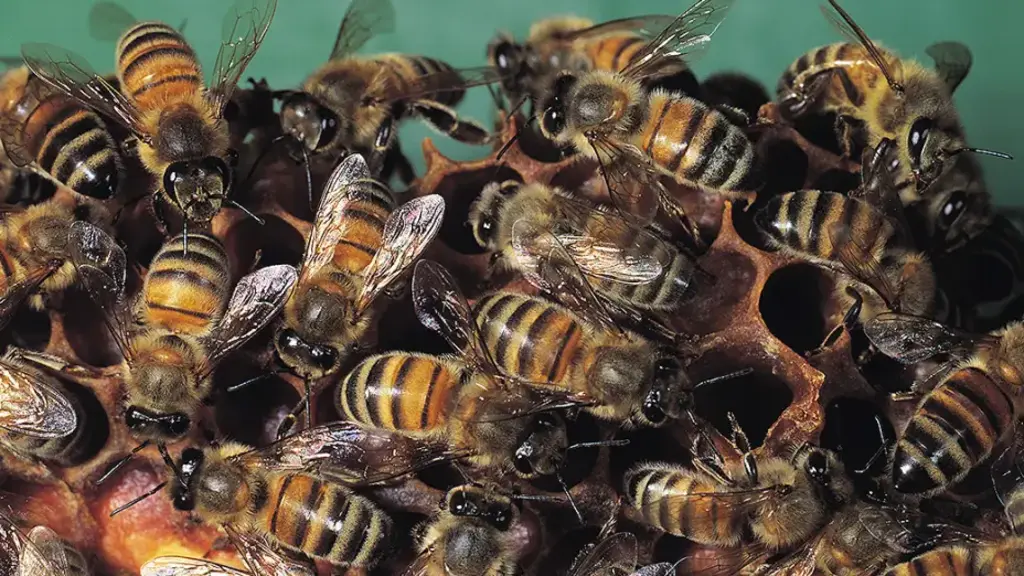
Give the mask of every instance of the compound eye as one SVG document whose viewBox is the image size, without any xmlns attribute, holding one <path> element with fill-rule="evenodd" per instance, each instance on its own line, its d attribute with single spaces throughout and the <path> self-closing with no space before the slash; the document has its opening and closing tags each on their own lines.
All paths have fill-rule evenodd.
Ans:
<svg viewBox="0 0 1024 576">
<path fill-rule="evenodd" d="M 335 114 L 324 107 L 320 106 L 318 109 L 318 114 L 320 118 L 320 135 L 316 145 L 316 149 L 320 149 L 327 146 L 333 142 L 337 134 L 338 128 L 338 118 Z"/>
<path fill-rule="evenodd" d="M 531 461 L 528 455 L 524 453 L 518 452 L 513 456 L 513 464 L 518 473 L 526 477 L 531 476 L 535 474 Z"/>
<path fill-rule="evenodd" d="M 536 422 L 537 427 L 552 428 L 557 427 L 558 423 L 557 418 L 553 415 L 549 413 L 542 413 L 537 417 Z"/>
<path fill-rule="evenodd" d="M 176 510 L 185 511 L 190 511 L 194 509 L 195 505 L 191 490 L 189 488 L 181 486 L 177 481 L 172 484 L 172 504 Z"/>
<path fill-rule="evenodd" d="M 942 207 L 939 216 L 939 222 L 943 229 L 948 230 L 966 210 L 967 206 L 967 194 L 961 190 L 952 193 L 947 201 Z"/>
<path fill-rule="evenodd" d="M 512 516 L 509 510 L 503 507 L 492 513 L 492 524 L 500 530 L 504 531 L 510 528 Z"/>
<path fill-rule="evenodd" d="M 183 436 L 188 432 L 191 426 L 190 420 L 185 414 L 176 413 L 163 418 L 161 424 L 164 432 L 168 437 L 177 438 Z"/>
<path fill-rule="evenodd" d="M 908 148 L 911 157 L 911 161 L 914 166 L 920 165 L 921 156 L 928 135 L 933 125 L 932 119 L 924 118 L 920 118 L 914 122 L 908 135 Z"/>
<path fill-rule="evenodd" d="M 515 46 L 509 42 L 502 42 L 495 47 L 495 62 L 496 66 L 500 71 L 505 72 L 510 71 L 513 65 L 513 61 L 516 50 Z"/>
<path fill-rule="evenodd" d="M 333 367 L 337 361 L 338 355 L 336 350 L 327 346 L 314 346 L 310 352 L 310 359 L 320 370 L 327 371 Z"/>
<path fill-rule="evenodd" d="M 819 451 L 815 451 L 809 455 L 805 465 L 807 473 L 818 482 L 823 484 L 827 482 L 829 471 L 829 465 L 827 457 Z"/>
<path fill-rule="evenodd" d="M 278 335 L 278 345 L 279 349 L 289 352 L 294 352 L 298 350 L 302 347 L 302 341 L 292 329 L 285 329 Z"/>
<path fill-rule="evenodd" d="M 223 182 L 222 189 L 226 191 L 229 187 L 231 179 L 231 171 L 226 162 L 222 159 L 218 157 L 208 157 L 203 160 L 202 165 L 203 170 L 208 174 L 214 174 L 219 176 Z"/>
<path fill-rule="evenodd" d="M 457 490 L 452 493 L 449 499 L 448 504 L 449 511 L 454 515 L 463 516 L 468 515 L 470 512 L 471 505 L 466 496 L 465 492 L 462 490 Z"/>
<path fill-rule="evenodd" d="M 674 358 L 669 357 L 665 357 L 658 360 L 655 367 L 655 378 L 664 378 L 672 376 L 678 372 L 680 368 L 680 362 Z"/>
<path fill-rule="evenodd" d="M 124 417 L 124 420 L 127 427 L 132 430 L 138 430 L 154 423 L 153 418 L 146 414 L 136 407 L 127 407 Z"/>
<path fill-rule="evenodd" d="M 565 127 L 565 115 L 560 109 L 554 108 L 548 108 L 545 112 L 542 120 L 544 129 L 548 133 L 552 135 L 556 135 L 562 132 Z"/>
<path fill-rule="evenodd" d="M 173 196 L 177 186 L 187 178 L 188 172 L 188 166 L 186 162 L 175 162 L 168 166 L 164 173 L 163 184 L 164 190 Z"/>
<path fill-rule="evenodd" d="M 642 409 L 642 414 L 651 424 L 656 426 L 662 424 L 666 419 L 666 415 L 664 411 L 661 407 L 661 395 L 660 391 L 652 391 L 645 400 Z"/>
</svg>

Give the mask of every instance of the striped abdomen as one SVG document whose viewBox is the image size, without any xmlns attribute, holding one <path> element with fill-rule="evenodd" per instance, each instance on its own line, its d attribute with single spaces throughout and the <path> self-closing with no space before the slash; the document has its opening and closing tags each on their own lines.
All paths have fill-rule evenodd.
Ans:
<svg viewBox="0 0 1024 576">
<path fill-rule="evenodd" d="M 965 546 L 939 548 L 920 555 L 911 560 L 891 567 L 885 572 L 883 576 L 969 576 L 973 574 L 972 567 L 973 552 Z"/>
<path fill-rule="evenodd" d="M 146 277 L 143 289 L 143 315 L 147 326 L 164 328 L 177 333 L 200 335 L 209 331 L 219 321 L 230 295 L 230 274 L 227 256 L 221 243 L 215 237 L 191 232 L 188 236 L 188 251 L 185 253 L 184 236 L 180 235 L 168 240 L 153 259 Z"/>
<path fill-rule="evenodd" d="M 341 382 L 336 400 L 337 410 L 351 420 L 377 428 L 427 434 L 440 430 L 446 425 L 459 381 L 459 375 L 446 363 L 433 356 L 408 353 L 390 353 L 373 356 L 364 360 Z"/>
<path fill-rule="evenodd" d="M 390 519 L 369 500 L 335 484 L 321 480 L 311 475 L 297 473 L 272 476 L 266 488 L 266 504 L 256 513 L 255 524 L 286 547 L 339 566 L 371 566 L 379 559 L 387 544 L 391 525 Z"/>
<path fill-rule="evenodd" d="M 345 223 L 344 230 L 336 246 L 333 263 L 338 269 L 354 273 L 362 271 L 370 262 L 381 246 L 385 223 L 395 207 L 395 202 L 388 190 L 376 181 L 368 180 L 351 187 L 348 193 L 352 199 L 341 212 L 340 220 Z"/>
<path fill-rule="evenodd" d="M 19 281 L 22 267 L 11 252 L 11 247 L 5 243 L 0 245 L 0 294 L 6 295 L 13 285 Z"/>
<path fill-rule="evenodd" d="M 1018 536 L 1008 536 L 998 543 L 975 550 L 975 567 L 974 574 L 995 575 L 1020 575 L 1024 564 L 1024 537 Z"/>
<path fill-rule="evenodd" d="M 1012 401 L 992 379 L 976 368 L 964 368 L 953 373 L 926 396 L 913 415 L 896 446 L 893 458 L 892 481 L 897 491 L 914 494 L 934 494 L 961 480 L 977 465 L 989 456 L 994 446 L 1013 426 L 1015 413 Z"/>
<path fill-rule="evenodd" d="M 654 162 L 677 178 L 712 188 L 726 190 L 751 190 L 757 187 L 754 146 L 740 128 L 732 124 L 721 114 L 696 99 L 673 95 L 666 92 L 656 91 L 649 97 L 650 109 L 644 125 L 633 143 L 643 150 Z"/>
<path fill-rule="evenodd" d="M 476 302 L 473 312 L 484 342 L 498 366 L 508 373 L 517 375 L 529 381 L 563 383 L 582 346 L 584 324 L 567 310 L 550 302 L 520 294 L 501 292 L 482 297 Z"/>
<path fill-rule="evenodd" d="M 839 262 L 838 247 L 833 244 L 833 238 L 842 239 L 852 237 L 877 257 L 890 252 L 899 241 L 894 229 L 886 218 L 868 204 L 837 193 L 807 190 L 774 196 L 755 216 L 755 222 L 776 246 L 791 249 L 809 260 L 828 265 Z"/>
<path fill-rule="evenodd" d="M 817 48 L 803 55 L 792 64 L 781 77 L 777 86 L 777 95 L 783 98 L 790 94 L 799 94 L 807 96 L 815 96 L 805 93 L 811 80 L 823 73 L 832 73 L 833 77 L 828 82 L 822 93 L 817 95 L 819 99 L 818 106 L 826 111 L 834 107 L 861 107 L 867 99 L 866 92 L 888 86 L 886 79 L 863 46 L 851 43 L 838 43 Z M 899 60 L 896 56 L 883 49 L 882 52 L 890 63 L 890 71 Z"/>
<path fill-rule="evenodd" d="M 422 97 L 449 106 L 453 106 L 459 103 L 465 94 L 465 88 L 451 89 L 462 84 L 463 80 L 456 69 L 443 61 L 423 56 L 400 54 L 383 54 L 373 58 L 384 66 L 391 77 L 390 89 L 399 94 L 409 91 L 410 87 L 415 86 L 414 92 L 434 91 Z"/>
<path fill-rule="evenodd" d="M 623 71 L 628 65 L 632 64 L 634 59 L 649 41 L 635 34 L 610 34 L 585 42 L 582 48 L 591 63 L 593 69 L 604 70 L 615 72 Z M 652 70 L 651 76 L 661 73 L 669 73 L 685 69 L 685 64 L 682 60 L 678 59 L 662 59 L 658 65 Z"/>
<path fill-rule="evenodd" d="M 113 139 L 100 117 L 73 100 L 58 95 L 43 99 L 26 117 L 21 126 L 20 138 L 27 154 L 31 155 L 40 168 L 55 179 L 78 193 L 100 199 L 107 199 L 115 194 L 119 181 L 122 163 Z"/>
<path fill-rule="evenodd" d="M 129 29 L 121 36 L 116 51 L 116 62 L 121 91 L 142 110 L 160 110 L 175 102 L 187 101 L 205 90 L 200 64 L 194 51 L 179 32 L 167 25 L 159 22 L 140 22 Z"/>
<path fill-rule="evenodd" d="M 723 546 L 730 546 L 738 543 L 743 532 L 743 516 L 733 507 L 727 505 L 728 500 L 712 495 L 721 492 L 721 488 L 685 469 L 661 466 L 640 466 L 627 473 L 625 480 L 625 489 L 632 507 L 639 512 L 647 523 L 673 535 L 682 536 L 704 544 Z"/>
</svg>

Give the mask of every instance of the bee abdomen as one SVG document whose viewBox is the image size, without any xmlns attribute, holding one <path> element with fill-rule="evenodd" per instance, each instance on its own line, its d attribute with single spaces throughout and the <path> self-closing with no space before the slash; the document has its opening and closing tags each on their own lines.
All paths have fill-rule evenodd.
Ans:
<svg viewBox="0 0 1024 576">
<path fill-rule="evenodd" d="M 980 370 L 968 368 L 951 375 L 926 397 L 912 417 L 896 446 L 893 459 L 893 485 L 899 492 L 918 494 L 935 492 L 962 480 L 972 468 L 989 456 L 993 447 L 1011 428 L 1014 415 L 1013 405 L 1002 389 Z"/>
<path fill-rule="evenodd" d="M 417 87 L 416 92 L 435 90 L 427 98 L 448 106 L 453 106 L 459 103 L 465 94 L 465 88 L 451 89 L 452 86 L 460 85 L 462 79 L 457 70 L 445 62 L 432 58 L 416 55 L 394 54 L 384 56 L 394 72 L 399 77 L 398 82 L 409 85 L 418 84 L 423 84 Z"/>
<path fill-rule="evenodd" d="M 101 199 L 113 197 L 118 181 L 120 166 L 113 139 L 98 116 L 70 100 L 59 98 L 52 98 L 39 105 L 33 113 L 33 118 L 24 126 L 29 133 L 24 136 L 26 143 L 33 147 L 32 151 L 40 167 L 56 179 L 78 193 Z M 40 134 L 30 134 L 35 130 L 41 130 Z"/>
<path fill-rule="evenodd" d="M 377 428 L 428 433 L 444 426 L 447 421 L 452 395 L 458 384 L 458 376 L 450 371 L 444 364 L 429 356 L 404 353 L 393 353 L 374 356 L 363 361 L 342 381 L 336 401 L 339 411 L 351 420 Z"/>
<path fill-rule="evenodd" d="M 880 72 L 870 56 L 862 46 L 850 43 L 838 43 L 817 48 L 803 55 L 792 64 L 781 77 L 777 86 L 777 94 L 781 97 L 794 93 L 819 97 L 821 102 L 828 101 L 831 105 L 846 103 L 858 107 L 863 105 L 866 98 L 865 91 L 873 89 L 882 81 Z M 807 87 L 815 78 L 824 73 L 830 73 L 834 76 L 828 80 L 823 94 L 807 94 Z M 882 53 L 892 58 L 884 49 Z"/>
<path fill-rule="evenodd" d="M 118 44 L 117 54 L 118 78 L 121 84 L 121 91 L 139 104 L 141 108 L 156 107 L 183 100 L 203 90 L 202 72 L 194 50 L 176 30 L 160 22 L 143 22 L 134 26 L 124 33 Z"/>
<path fill-rule="evenodd" d="M 660 166 L 680 178 L 712 188 L 727 190 L 752 189 L 756 184 L 756 175 L 753 145 L 740 129 L 728 121 L 723 115 L 694 99 L 659 93 L 652 95 L 650 113 L 640 135 L 640 147 Z"/>
<path fill-rule="evenodd" d="M 675 254 L 670 264 L 659 277 L 649 282 L 632 284 L 596 278 L 591 281 L 595 288 L 614 300 L 631 307 L 643 310 L 670 310 L 678 308 L 684 301 L 691 283 L 694 268 L 692 262 L 681 254 Z"/>
<path fill-rule="evenodd" d="M 678 469 L 640 466 L 626 474 L 625 489 L 631 505 L 639 512 L 647 523 L 673 535 L 682 536 L 698 542 L 716 545 L 731 545 L 737 543 L 742 533 L 741 517 L 712 496 L 716 488 Z M 709 496 L 700 496 L 704 492 Z"/>
<path fill-rule="evenodd" d="M 272 478 L 267 488 L 267 504 L 260 514 L 261 527 L 286 547 L 339 566 L 371 566 L 386 546 L 390 530 L 390 519 L 366 498 L 357 495 L 337 485 L 307 474 L 287 474 Z"/>
<path fill-rule="evenodd" d="M 946 547 L 929 551 L 901 564 L 892 567 L 884 573 L 884 576 L 925 576 L 934 575 L 957 576 L 967 576 L 973 573 L 971 569 L 973 553 L 967 547 Z"/>
<path fill-rule="evenodd" d="M 394 200 L 388 191 L 376 182 L 369 181 L 358 184 L 352 194 L 357 197 L 341 212 L 340 219 L 348 223 L 338 241 L 334 256 L 334 264 L 342 269 L 355 273 L 365 268 L 380 249 L 385 223 L 395 207 Z"/>
<path fill-rule="evenodd" d="M 546 301 L 514 293 L 499 293 L 480 298 L 475 307 L 474 316 L 481 330 L 485 344 L 491 352 L 497 364 L 508 372 L 536 382 L 560 382 L 566 375 L 581 343 L 583 328 L 580 322 L 566 310 Z"/>
<path fill-rule="evenodd" d="M 143 289 L 144 299 L 144 316 L 148 325 L 161 327 L 177 333 L 202 334 L 209 330 L 220 318 L 229 297 L 230 272 L 227 256 L 222 245 L 216 238 L 202 234 L 190 233 L 188 237 L 188 252 L 184 251 L 184 237 L 180 235 L 168 240 L 152 261 Z"/>
<path fill-rule="evenodd" d="M 594 68 L 597 69 L 617 72 L 622 70 L 627 66 L 646 43 L 644 39 L 634 34 L 619 34 L 603 37 L 587 43 L 586 50 Z"/>
</svg>

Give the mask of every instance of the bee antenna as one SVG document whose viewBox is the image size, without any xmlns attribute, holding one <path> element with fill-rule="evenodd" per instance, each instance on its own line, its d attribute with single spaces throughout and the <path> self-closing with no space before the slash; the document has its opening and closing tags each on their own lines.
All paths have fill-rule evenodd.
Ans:
<svg viewBox="0 0 1024 576">
<path fill-rule="evenodd" d="M 239 209 L 259 224 L 264 226 L 265 222 L 262 218 L 257 216 L 242 205 L 236 201 L 227 198 L 227 203 Z"/>
<path fill-rule="evenodd" d="M 585 521 L 573 498 L 572 497 L 561 473 L 556 471 L 554 475 L 562 488 L 570 504 L 578 518 L 581 524 L 585 524 Z"/>
<path fill-rule="evenodd" d="M 188 254 L 188 220 L 186 216 L 183 220 L 183 230 L 182 234 L 183 238 L 183 253 L 186 257 Z"/>
<path fill-rule="evenodd" d="M 312 428 L 312 420 L 311 411 L 309 408 L 309 404 L 311 396 L 311 388 L 308 378 L 303 378 L 304 396 L 278 426 L 277 435 L 277 439 L 279 440 L 286 436 L 294 426 L 297 420 L 299 415 L 305 412 L 306 420 L 306 429 Z"/>
<path fill-rule="evenodd" d="M 701 381 L 693 386 L 694 390 L 698 388 L 725 380 L 741 377 L 749 374 L 753 372 L 753 368 L 748 367 L 727 374 L 715 376 Z"/>
<path fill-rule="evenodd" d="M 159 484 L 147 492 L 120 506 L 115 509 L 110 513 L 110 517 L 113 517 L 118 514 L 147 499 L 162 490 L 167 484 L 166 481 Z"/>
<path fill-rule="evenodd" d="M 528 94 L 522 97 L 514 107 L 512 107 L 505 119 L 506 125 L 512 118 L 525 104 L 529 98 Z"/>
<path fill-rule="evenodd" d="M 279 374 L 283 372 L 279 371 L 274 371 L 272 372 L 264 373 L 231 386 L 226 389 L 226 392 L 233 393 L 238 391 L 252 384 Z"/>
<path fill-rule="evenodd" d="M 100 485 L 126 464 L 140 451 L 149 445 L 150 441 L 146 440 L 134 448 L 126 455 L 116 462 L 95 482 L 95 485 Z"/>
<path fill-rule="evenodd" d="M 520 135 L 520 130 L 517 129 L 516 133 L 508 140 L 504 143 L 497 154 L 495 159 L 497 163 L 500 163 L 501 159 L 518 139 Z"/>
<path fill-rule="evenodd" d="M 300 146 L 302 154 L 305 171 L 307 190 L 307 194 L 310 210 L 315 212 L 315 207 L 313 204 L 313 194 L 311 177 L 310 162 L 308 151 L 305 146 Z"/>
<path fill-rule="evenodd" d="M 165 444 L 161 444 L 156 445 L 163 460 L 168 466 L 174 474 L 178 481 L 182 487 L 188 487 L 178 468 L 175 464 L 168 451 Z"/>
<path fill-rule="evenodd" d="M 969 152 L 1009 160 L 1013 160 L 1013 156 L 1007 153 L 988 149 L 972 147 L 964 147 L 951 151 L 949 155 L 955 155 L 964 152 Z"/>
<path fill-rule="evenodd" d="M 260 154 L 251 166 L 242 184 L 245 186 L 249 184 L 249 181 L 255 172 L 256 168 L 268 153 L 279 143 L 288 139 L 293 138 L 291 134 L 281 134 L 273 139 Z"/>
<path fill-rule="evenodd" d="M 615 447 L 626 446 L 631 442 L 627 439 L 622 439 L 620 440 L 610 440 L 590 442 L 582 442 L 571 445 L 567 447 L 567 450 L 608 446 L 609 447 Z"/>
</svg>

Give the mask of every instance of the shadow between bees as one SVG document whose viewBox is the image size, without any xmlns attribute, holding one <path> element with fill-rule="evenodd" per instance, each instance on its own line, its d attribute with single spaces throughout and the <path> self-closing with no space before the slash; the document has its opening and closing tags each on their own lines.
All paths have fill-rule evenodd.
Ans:
<svg viewBox="0 0 1024 576">
<path fill-rule="evenodd" d="M 251 218 L 242 219 L 232 226 L 223 239 L 223 243 L 230 260 L 231 269 L 236 277 L 241 277 L 253 268 L 257 251 L 261 254 L 257 266 L 262 267 L 280 264 L 298 265 L 301 259 L 305 243 L 299 232 L 281 218 L 271 215 L 262 215 L 265 222 L 262 226 Z"/>
<path fill-rule="evenodd" d="M 52 328 L 49 315 L 45 312 L 33 310 L 26 306 L 21 306 L 13 316 L 10 324 L 4 332 L 2 339 L 2 343 L 34 351 L 44 351 L 49 342 Z"/>
<path fill-rule="evenodd" d="M 280 424 L 300 399 L 300 393 L 281 377 L 274 375 L 269 376 L 236 391 L 226 392 L 227 388 L 253 378 L 264 375 L 265 371 L 257 366 L 241 363 L 223 363 L 216 369 L 215 378 L 220 387 L 215 403 L 214 414 L 216 425 L 222 439 L 228 439 L 252 446 L 264 446 L 274 441 Z"/>
<path fill-rule="evenodd" d="M 76 356 L 86 364 L 97 367 L 105 367 L 115 365 L 122 360 L 121 353 L 110 334 L 102 311 L 93 301 L 84 290 L 78 287 L 72 287 L 65 292 L 63 326 L 66 339 Z"/>
</svg>

